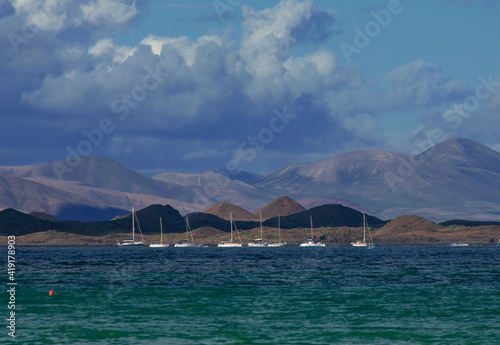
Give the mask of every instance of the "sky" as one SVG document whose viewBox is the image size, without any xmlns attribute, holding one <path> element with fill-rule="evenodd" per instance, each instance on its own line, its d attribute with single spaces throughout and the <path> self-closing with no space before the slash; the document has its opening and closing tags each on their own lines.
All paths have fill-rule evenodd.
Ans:
<svg viewBox="0 0 500 345">
<path fill-rule="evenodd" d="M 412 155 L 454 136 L 471 139 L 500 151 L 500 41 L 500 3 L 495 0 L 389 0 L 382 1 L 288 0 L 141 1 L 122 0 L 0 0 L 0 166 L 30 165 L 67 159 L 77 165 L 79 155 L 105 156 L 151 177 L 164 171 L 197 173 L 216 168 L 240 169 L 265 175 L 290 164 L 310 162 L 357 150 L 384 150 Z"/>
</svg>

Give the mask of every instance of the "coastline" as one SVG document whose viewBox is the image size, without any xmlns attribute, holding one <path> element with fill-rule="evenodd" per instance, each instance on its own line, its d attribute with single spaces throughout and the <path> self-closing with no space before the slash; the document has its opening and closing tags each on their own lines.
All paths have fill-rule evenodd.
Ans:
<svg viewBox="0 0 500 345">
<path fill-rule="evenodd" d="M 420 222 L 409 225 L 391 223 L 379 229 L 371 229 L 373 241 L 376 245 L 383 246 L 447 246 L 453 243 L 466 243 L 470 245 L 495 245 L 500 237 L 500 226 L 496 225 L 468 227 L 455 227 L 433 226 L 422 227 Z M 130 237 L 128 233 L 109 234 L 102 236 L 89 236 L 71 233 L 50 230 L 16 237 L 16 246 L 21 247 L 115 247 L 118 241 Z M 314 230 L 317 239 L 329 246 L 348 246 L 354 241 L 362 238 L 362 228 L 337 227 L 321 227 Z M 216 246 L 219 241 L 228 240 L 230 234 L 213 228 L 206 227 L 197 229 L 192 232 L 195 243 L 210 246 Z M 283 241 L 287 242 L 289 246 L 298 246 L 309 234 L 310 229 L 305 228 L 281 229 Z M 249 230 L 239 230 L 244 245 L 260 235 L 260 227 Z M 164 241 L 172 246 L 176 242 L 185 239 L 185 233 L 164 233 Z M 265 240 L 276 241 L 278 229 L 265 227 Z M 159 235 L 144 235 L 146 245 L 159 239 Z M 7 236 L 0 236 L 0 246 L 7 246 Z"/>
</svg>

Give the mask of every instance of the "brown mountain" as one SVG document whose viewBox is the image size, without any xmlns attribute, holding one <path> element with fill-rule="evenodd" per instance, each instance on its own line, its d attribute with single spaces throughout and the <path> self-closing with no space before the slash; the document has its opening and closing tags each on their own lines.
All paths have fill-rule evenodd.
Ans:
<svg viewBox="0 0 500 345">
<path fill-rule="evenodd" d="M 484 225 L 467 227 L 454 225 L 448 226 L 443 226 L 424 218 L 414 215 L 407 215 L 395 218 L 380 229 L 371 230 L 375 243 L 380 244 L 401 244 L 406 245 L 429 244 L 438 244 L 443 245 L 460 242 L 475 244 L 480 244 L 495 243 L 500 233 L 500 225 Z"/>
<path fill-rule="evenodd" d="M 267 205 L 259 210 L 253 213 L 257 218 L 261 214 L 263 219 L 267 219 L 272 218 L 278 216 L 286 216 L 307 210 L 303 206 L 289 197 L 283 196 L 272 201 Z"/>
<path fill-rule="evenodd" d="M 246 221 L 259 219 L 255 215 L 242 208 L 242 207 L 227 203 L 220 203 L 203 212 L 210 214 L 218 216 L 220 218 L 228 220 L 230 219 L 230 213 L 232 214 L 233 220 Z"/>
<path fill-rule="evenodd" d="M 200 210 L 192 203 L 196 195 L 195 187 L 186 187 L 171 183 L 154 180 L 107 158 L 99 157 L 82 156 L 79 165 L 73 166 L 65 161 L 54 162 L 31 166 L 11 167 L 0 167 L 0 208 L 13 208 L 27 212 L 43 212 L 52 215 L 61 220 L 78 220 L 82 221 L 101 220 L 108 220 L 129 210 L 133 207 L 142 208 L 152 204 L 170 204 L 185 212 Z"/>
<path fill-rule="evenodd" d="M 298 200 L 313 198 L 333 197 L 348 200 L 369 210 L 373 214 L 386 219 L 405 214 L 418 214 L 434 220 L 444 220 L 452 218 L 462 218 L 486 220 L 500 220 L 500 153 L 476 142 L 461 138 L 452 138 L 430 148 L 419 155 L 409 155 L 378 151 L 359 151 L 347 153 L 316 162 L 291 165 L 266 176 L 257 182 L 258 187 L 281 194 L 286 194 Z"/>
</svg>

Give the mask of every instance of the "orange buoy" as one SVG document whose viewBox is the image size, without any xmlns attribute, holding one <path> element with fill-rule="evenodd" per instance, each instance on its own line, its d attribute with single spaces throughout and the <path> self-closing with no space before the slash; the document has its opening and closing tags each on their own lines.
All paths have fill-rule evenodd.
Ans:
<svg viewBox="0 0 500 345">
<path fill-rule="evenodd" d="M 49 291 L 49 296 L 53 296 L 54 295 L 54 291 L 52 290 Z"/>
</svg>

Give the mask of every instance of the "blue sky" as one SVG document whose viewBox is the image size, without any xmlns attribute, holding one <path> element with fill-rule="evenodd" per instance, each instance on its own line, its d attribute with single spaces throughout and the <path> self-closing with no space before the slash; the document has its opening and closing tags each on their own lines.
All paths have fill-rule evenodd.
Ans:
<svg viewBox="0 0 500 345">
<path fill-rule="evenodd" d="M 314 161 L 351 151 L 377 149 L 403 153 L 416 153 L 429 145 L 456 135 L 472 139 L 499 150 L 500 71 L 499 18 L 500 4 L 494 0 L 435 0 L 337 1 L 315 0 L 251 1 L 229 0 L 203 1 L 165 1 L 91 0 L 75 2 L 62 1 L 0 1 L 0 99 L 2 118 L 0 133 L 0 165 L 26 165 L 73 158 L 78 154 L 105 156 L 149 175 L 166 171 L 199 172 L 218 167 L 236 166 L 244 170 L 266 174 L 289 164 Z"/>
</svg>

